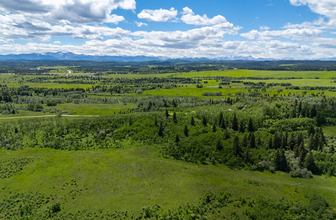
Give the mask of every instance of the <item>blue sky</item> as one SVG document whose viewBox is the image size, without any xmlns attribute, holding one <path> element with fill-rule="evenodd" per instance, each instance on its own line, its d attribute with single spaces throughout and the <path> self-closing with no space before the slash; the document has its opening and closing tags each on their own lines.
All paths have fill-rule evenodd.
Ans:
<svg viewBox="0 0 336 220">
<path fill-rule="evenodd" d="M 335 49 L 336 45 L 336 0 L 207 0 L 208 1 L 182 0 L 56 0 L 18 0 L 0 1 L 0 54 L 40 53 L 53 52 L 71 52 L 79 54 L 123 56 L 157 56 L 171 58 L 194 57 L 225 58 L 248 57 L 285 59 L 289 58 L 300 59 L 325 59 L 336 57 Z"/>
</svg>

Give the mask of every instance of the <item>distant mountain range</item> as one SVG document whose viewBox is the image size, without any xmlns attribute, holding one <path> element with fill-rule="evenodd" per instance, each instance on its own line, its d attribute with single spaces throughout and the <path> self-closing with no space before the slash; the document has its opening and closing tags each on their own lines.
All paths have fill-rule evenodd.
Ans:
<svg viewBox="0 0 336 220">
<path fill-rule="evenodd" d="M 64 60 L 64 61 L 68 60 L 85 61 L 85 60 L 92 61 L 105 61 L 128 62 L 134 62 L 157 61 L 170 60 L 177 61 L 181 60 L 182 61 L 189 61 L 193 62 L 198 61 L 220 61 L 218 60 L 226 61 L 224 60 L 231 61 L 276 61 L 281 59 L 265 58 L 255 58 L 251 56 L 234 56 L 213 58 L 213 59 L 203 57 L 199 58 L 193 58 L 185 57 L 177 59 L 173 59 L 165 57 L 138 56 L 107 56 L 89 55 L 70 53 L 72 52 L 64 53 L 60 52 L 54 53 L 44 53 L 40 54 L 36 53 L 26 54 L 18 54 L 0 55 L 0 61 L 31 61 L 46 60 L 50 61 L 54 60 L 58 61 Z M 335 61 L 336 57 L 332 57 L 334 58 L 317 59 L 323 61 Z M 284 58 L 283 60 L 294 60 L 296 59 L 290 58 Z"/>
<path fill-rule="evenodd" d="M 36 53 L 26 54 L 18 54 L 0 55 L 0 61 L 26 61 L 49 60 L 76 60 L 101 61 L 134 62 L 154 61 L 159 60 L 174 60 L 179 61 L 177 60 L 190 61 L 204 61 L 209 60 L 207 61 L 224 60 L 233 60 L 256 61 L 273 61 L 277 59 L 259 59 L 261 58 L 256 59 L 251 56 L 240 56 L 224 57 L 220 57 L 215 59 L 203 58 L 190 58 L 186 57 L 177 59 L 172 59 L 165 57 L 136 56 L 108 56 L 88 55 L 69 53 L 56 52 L 58 53 L 46 53 L 40 54 Z M 291 58 L 286 59 L 287 60 L 295 60 Z"/>
</svg>

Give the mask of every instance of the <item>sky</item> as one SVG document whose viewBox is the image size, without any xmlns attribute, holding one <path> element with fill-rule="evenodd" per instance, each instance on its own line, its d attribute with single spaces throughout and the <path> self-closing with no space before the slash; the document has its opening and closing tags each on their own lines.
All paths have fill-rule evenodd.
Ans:
<svg viewBox="0 0 336 220">
<path fill-rule="evenodd" d="M 188 0 L 0 0 L 0 54 L 17 54 L 59 52 L 70 52 L 78 54 L 93 55 L 124 56 L 148 56 L 170 58 L 231 58 L 248 57 L 270 59 L 326 59 L 336 57 L 336 0 Z"/>
</svg>

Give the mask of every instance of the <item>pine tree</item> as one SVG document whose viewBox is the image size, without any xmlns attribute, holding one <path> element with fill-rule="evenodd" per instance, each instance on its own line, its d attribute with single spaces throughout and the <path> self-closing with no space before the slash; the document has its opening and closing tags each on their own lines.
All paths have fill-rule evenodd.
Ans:
<svg viewBox="0 0 336 220">
<path fill-rule="evenodd" d="M 317 113 L 315 105 L 314 104 L 310 112 L 310 117 L 313 118 L 317 115 Z"/>
<path fill-rule="evenodd" d="M 162 123 L 161 122 L 159 129 L 158 135 L 161 137 L 165 136 L 164 135 Z"/>
<path fill-rule="evenodd" d="M 273 148 L 275 149 L 279 149 L 281 146 L 281 140 L 279 136 L 279 133 L 277 132 L 276 131 L 273 137 Z"/>
<path fill-rule="evenodd" d="M 254 133 L 252 131 L 250 140 L 249 144 L 249 148 L 255 148 L 256 146 Z"/>
<path fill-rule="evenodd" d="M 298 113 L 300 114 L 302 111 L 302 102 L 300 101 L 298 108 Z"/>
<path fill-rule="evenodd" d="M 194 126 L 195 124 L 194 117 L 192 115 L 191 120 L 191 125 Z"/>
<path fill-rule="evenodd" d="M 204 126 L 207 126 L 207 121 L 205 116 L 203 116 L 203 118 L 202 122 Z"/>
<path fill-rule="evenodd" d="M 189 131 L 187 125 L 185 125 L 184 129 L 184 133 L 186 137 L 188 137 Z"/>
<path fill-rule="evenodd" d="M 312 133 L 309 138 L 308 145 L 308 149 L 311 150 L 316 150 L 316 140 L 315 142 L 316 134 L 314 139 L 314 135 Z"/>
<path fill-rule="evenodd" d="M 154 125 L 157 127 L 158 124 L 156 114 L 155 117 Z"/>
<path fill-rule="evenodd" d="M 296 139 L 296 146 L 300 146 L 303 141 L 303 136 L 301 132 L 298 132 Z"/>
<path fill-rule="evenodd" d="M 307 136 L 310 137 L 312 133 L 314 135 L 315 134 L 315 130 L 313 125 L 310 125 L 309 129 L 307 131 Z"/>
<path fill-rule="evenodd" d="M 262 141 L 260 137 L 258 137 L 256 141 L 256 145 L 259 146 L 263 145 L 262 144 Z"/>
<path fill-rule="evenodd" d="M 165 114 L 167 118 L 169 117 L 169 113 L 167 109 L 166 108 Z"/>
<path fill-rule="evenodd" d="M 239 132 L 244 133 L 245 132 L 244 123 L 242 120 L 240 123 L 239 130 Z"/>
<path fill-rule="evenodd" d="M 174 112 L 173 115 L 173 120 L 176 125 L 178 123 L 177 118 L 176 112 Z"/>
<path fill-rule="evenodd" d="M 282 149 L 286 149 L 287 145 L 286 136 L 284 135 L 282 136 L 281 147 Z"/>
<path fill-rule="evenodd" d="M 230 134 L 227 128 L 226 130 L 225 128 L 224 133 L 224 138 L 223 136 L 224 140 L 226 140 L 230 138 Z"/>
<path fill-rule="evenodd" d="M 244 154 L 244 161 L 245 163 L 249 163 L 250 158 L 249 157 L 249 152 L 247 149 Z"/>
<path fill-rule="evenodd" d="M 242 145 L 243 147 L 247 147 L 248 146 L 248 142 L 246 134 L 244 134 L 243 141 L 242 140 Z"/>
<path fill-rule="evenodd" d="M 273 143 L 272 136 L 269 140 L 269 144 L 268 147 L 269 149 L 273 149 Z"/>
<path fill-rule="evenodd" d="M 219 117 L 218 126 L 222 128 L 223 128 L 222 125 L 224 119 L 223 116 L 223 112 L 220 112 Z"/>
<path fill-rule="evenodd" d="M 306 157 L 304 161 L 304 167 L 311 171 L 312 173 L 316 174 L 317 172 L 317 167 L 315 163 L 313 154 L 311 151 Z"/>
<path fill-rule="evenodd" d="M 129 119 L 129 125 L 130 127 L 133 123 L 131 116 Z"/>
<path fill-rule="evenodd" d="M 317 126 L 320 127 L 323 125 L 323 118 L 321 114 L 320 113 L 318 114 L 317 115 L 315 119 Z"/>
<path fill-rule="evenodd" d="M 306 150 L 305 150 L 303 142 L 302 142 L 298 150 L 299 150 L 299 162 L 302 163 L 303 163 L 306 156 Z"/>
<path fill-rule="evenodd" d="M 237 114 L 234 114 L 232 122 L 232 128 L 234 131 L 238 131 L 238 121 L 236 115 Z"/>
<path fill-rule="evenodd" d="M 216 124 L 214 123 L 212 127 L 213 132 L 215 133 L 217 130 L 216 128 Z"/>
<path fill-rule="evenodd" d="M 295 144 L 295 137 L 293 132 L 291 132 L 288 138 L 288 146 L 290 150 L 294 150 Z"/>
<path fill-rule="evenodd" d="M 241 151 L 240 147 L 239 138 L 238 136 L 235 136 L 233 144 L 233 152 L 235 156 L 239 156 L 241 155 Z"/>
<path fill-rule="evenodd" d="M 254 132 L 255 131 L 253 123 L 251 116 L 248 123 L 248 132 Z"/>
<path fill-rule="evenodd" d="M 278 169 L 284 172 L 287 172 L 289 169 L 287 160 L 285 155 L 285 151 L 286 150 L 282 149 L 280 151 L 280 169 Z"/>
<path fill-rule="evenodd" d="M 178 145 L 180 141 L 180 139 L 178 135 L 178 133 L 175 138 L 175 143 Z"/>
<path fill-rule="evenodd" d="M 216 144 L 216 148 L 218 151 L 222 151 L 223 150 L 223 146 L 221 141 L 222 140 L 218 139 Z"/>
<path fill-rule="evenodd" d="M 222 121 L 221 127 L 222 129 L 226 129 L 226 126 L 224 118 Z"/>
<path fill-rule="evenodd" d="M 279 157 L 281 157 L 279 149 L 277 149 L 274 154 L 273 157 L 273 163 L 275 167 L 276 170 L 280 170 L 281 158 Z"/>
</svg>

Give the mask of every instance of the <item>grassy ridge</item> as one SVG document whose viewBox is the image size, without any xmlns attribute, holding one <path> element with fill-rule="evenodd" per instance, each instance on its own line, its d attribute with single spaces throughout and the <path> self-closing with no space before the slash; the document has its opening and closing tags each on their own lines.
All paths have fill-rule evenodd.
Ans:
<svg viewBox="0 0 336 220">
<path fill-rule="evenodd" d="M 314 194 L 324 196 L 331 205 L 336 205 L 334 198 L 336 179 L 316 176 L 312 179 L 299 179 L 291 178 L 288 174 L 280 173 L 272 174 L 267 172 L 263 173 L 258 172 L 231 170 L 225 166 L 199 165 L 174 160 L 158 158 L 154 147 L 139 147 L 115 150 L 79 151 L 61 151 L 45 149 L 28 149 L 17 151 L 0 150 L 0 160 L 6 160 L 23 157 L 34 159 L 34 161 L 25 166 L 23 170 L 10 178 L 0 180 L 0 198 L 11 192 L 23 193 L 38 192 L 48 195 L 55 194 L 69 202 L 64 207 L 65 211 L 75 212 L 82 209 L 95 210 L 102 208 L 105 210 L 136 211 L 150 205 L 160 204 L 164 209 L 176 208 L 179 204 L 196 203 L 201 195 L 210 191 L 214 192 L 224 190 L 230 192 L 235 196 L 242 196 L 254 198 L 258 195 L 275 198 L 287 198 L 293 201 L 300 200 L 307 203 Z M 77 182 L 80 191 L 73 200 L 68 194 L 68 189 L 72 187 L 65 183 L 70 183 L 74 178 Z"/>
</svg>

